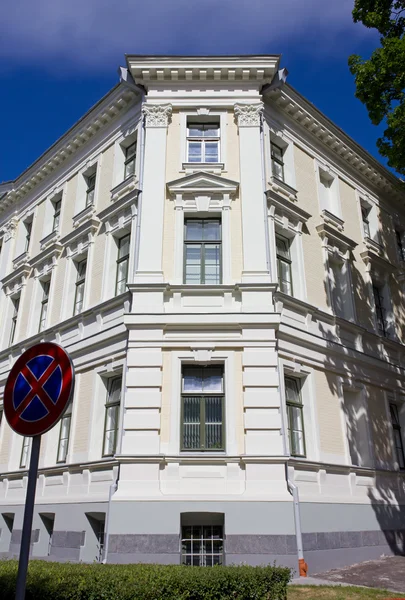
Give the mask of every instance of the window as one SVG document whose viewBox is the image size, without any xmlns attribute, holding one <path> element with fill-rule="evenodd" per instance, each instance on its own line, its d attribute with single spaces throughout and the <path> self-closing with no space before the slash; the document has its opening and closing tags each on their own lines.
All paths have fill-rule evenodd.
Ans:
<svg viewBox="0 0 405 600">
<path fill-rule="evenodd" d="M 22 449 L 20 461 L 20 468 L 26 468 L 28 464 L 30 451 L 31 447 L 31 437 L 26 437 L 26 435 L 23 439 Z"/>
<path fill-rule="evenodd" d="M 291 377 L 285 377 L 285 390 L 288 426 L 288 432 L 291 456 L 300 456 L 305 457 L 306 453 L 305 448 L 305 441 L 303 419 L 303 409 L 300 390 L 301 386 L 299 380 Z"/>
<path fill-rule="evenodd" d="M 319 182 L 318 186 L 321 211 L 325 210 L 338 218 L 340 218 L 341 213 L 339 195 L 339 182 L 337 177 L 326 168 L 324 169 L 319 166 Z"/>
<path fill-rule="evenodd" d="M 87 207 L 90 205 L 94 204 L 94 198 L 96 179 L 96 173 L 94 173 L 86 177 L 87 181 L 86 200 L 85 207 Z"/>
<path fill-rule="evenodd" d="M 46 328 L 46 324 L 48 309 L 49 294 L 50 286 L 50 280 L 41 282 L 42 289 L 43 293 L 42 292 L 41 308 L 39 324 L 39 332 Z"/>
<path fill-rule="evenodd" d="M 107 399 L 105 407 L 105 420 L 103 446 L 103 456 L 111 456 L 115 454 L 117 442 L 119 421 L 120 403 L 121 397 L 122 377 L 112 379 L 109 383 L 108 390 Z"/>
<path fill-rule="evenodd" d="M 12 345 L 14 341 L 17 324 L 18 314 L 20 301 L 20 297 L 19 296 L 13 299 L 12 298 L 13 308 L 13 314 L 12 318 L 10 336 L 9 343 L 10 347 Z"/>
<path fill-rule="evenodd" d="M 369 220 L 370 208 L 364 204 L 362 204 L 361 207 L 362 219 L 364 236 L 368 238 L 371 238 L 370 231 L 370 225 Z"/>
<path fill-rule="evenodd" d="M 85 282 L 86 274 L 87 262 L 87 258 L 75 264 L 76 265 L 77 273 L 75 294 L 74 307 L 74 315 L 78 314 L 82 311 L 84 299 Z"/>
<path fill-rule="evenodd" d="M 124 180 L 131 176 L 134 175 L 135 171 L 136 153 L 137 147 L 137 143 L 135 142 L 131 144 L 131 145 L 124 149 L 125 154 L 124 169 Z"/>
<path fill-rule="evenodd" d="M 271 154 L 272 172 L 273 176 L 282 181 L 285 181 L 284 174 L 284 162 L 283 158 L 284 150 L 273 142 L 271 142 Z"/>
<path fill-rule="evenodd" d="M 61 420 L 59 437 L 57 453 L 57 463 L 61 463 L 66 462 L 68 450 L 70 433 L 72 410 L 72 402 L 70 402 Z"/>
<path fill-rule="evenodd" d="M 219 365 L 213 366 L 183 366 L 182 395 L 182 432 L 181 436 L 182 444 L 182 450 L 198 450 L 203 451 L 224 450 L 224 404 L 223 367 Z"/>
<path fill-rule="evenodd" d="M 211 566 L 223 564 L 223 551 L 224 547 L 223 538 L 223 526 L 219 525 L 188 525 L 182 527 L 182 537 L 181 541 L 182 553 L 182 564 L 190 566 Z"/>
<path fill-rule="evenodd" d="M 292 295 L 293 291 L 292 286 L 292 276 L 290 250 L 290 240 L 280 235 L 276 235 L 277 264 L 278 280 L 280 291 L 289 295 Z"/>
<path fill-rule="evenodd" d="M 187 150 L 188 162 L 193 163 L 219 163 L 219 151 L 220 129 L 218 123 L 188 123 L 187 134 Z"/>
<path fill-rule="evenodd" d="M 61 207 L 61 199 L 60 199 L 53 202 L 54 211 L 53 220 L 53 227 L 52 231 L 57 231 L 59 228 L 60 221 Z"/>
<path fill-rule="evenodd" d="M 128 234 L 118 240 L 118 255 L 117 262 L 116 281 L 116 285 L 115 294 L 118 295 L 126 291 L 126 287 L 128 276 L 129 257 L 130 243 L 130 235 Z"/>
<path fill-rule="evenodd" d="M 392 426 L 393 427 L 394 441 L 396 452 L 396 456 L 398 464 L 400 469 L 405 469 L 405 462 L 403 445 L 401 429 L 397 405 L 393 403 L 390 403 L 390 411 Z"/>
<path fill-rule="evenodd" d="M 384 299 L 382 293 L 382 288 L 375 285 L 373 285 L 373 294 L 374 298 L 375 312 L 377 328 L 378 333 L 382 336 L 387 336 L 387 329 L 386 310 L 384 306 Z"/>
<path fill-rule="evenodd" d="M 399 231 L 400 230 L 395 230 L 396 242 L 397 247 L 398 257 L 400 261 L 405 261 L 405 253 L 404 236 L 403 232 Z"/>
<path fill-rule="evenodd" d="M 220 219 L 188 219 L 185 223 L 185 272 L 184 279 L 186 284 L 220 284 L 222 279 L 221 258 L 221 224 Z"/>
<path fill-rule="evenodd" d="M 26 229 L 25 242 L 24 252 L 28 252 L 31 238 L 32 226 L 32 221 L 25 221 L 24 224 Z"/>
</svg>

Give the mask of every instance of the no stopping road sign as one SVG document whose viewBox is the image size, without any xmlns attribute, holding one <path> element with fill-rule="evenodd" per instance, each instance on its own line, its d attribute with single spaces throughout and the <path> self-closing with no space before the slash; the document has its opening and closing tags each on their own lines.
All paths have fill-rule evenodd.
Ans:
<svg viewBox="0 0 405 600">
<path fill-rule="evenodd" d="M 44 433 L 53 427 L 63 414 L 71 398 L 74 385 L 74 368 L 69 356 L 61 346 L 50 342 L 35 344 L 20 356 L 10 371 L 5 388 L 4 399 L 4 413 L 9 424 L 16 433 L 26 436 L 36 436 Z"/>
</svg>

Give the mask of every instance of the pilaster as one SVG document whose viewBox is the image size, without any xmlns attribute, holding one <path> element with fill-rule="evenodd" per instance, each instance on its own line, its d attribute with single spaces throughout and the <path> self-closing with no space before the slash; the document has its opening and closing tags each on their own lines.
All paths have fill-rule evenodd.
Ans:
<svg viewBox="0 0 405 600">
<path fill-rule="evenodd" d="M 261 102 L 253 104 L 235 104 L 235 113 L 239 130 L 240 168 L 240 186 L 242 213 L 243 259 L 243 266 L 242 281 L 248 283 L 269 282 L 270 278 L 267 257 L 268 240 L 266 239 L 265 210 L 262 165 L 261 130 L 261 122 L 263 106 Z"/>
</svg>

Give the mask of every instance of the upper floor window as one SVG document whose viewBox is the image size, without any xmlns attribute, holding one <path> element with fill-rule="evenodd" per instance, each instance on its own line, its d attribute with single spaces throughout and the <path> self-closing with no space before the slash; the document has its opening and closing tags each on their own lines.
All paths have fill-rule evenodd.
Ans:
<svg viewBox="0 0 405 600">
<path fill-rule="evenodd" d="M 76 263 L 77 274 L 76 279 L 75 289 L 74 310 L 74 315 L 78 314 L 82 311 L 84 299 L 85 284 L 87 264 L 87 258 Z"/>
<path fill-rule="evenodd" d="M 117 296 L 118 295 L 126 291 L 126 287 L 128 276 L 129 257 L 130 241 L 130 236 L 129 234 L 117 240 L 118 246 L 117 271 L 116 272 L 116 288 L 115 292 Z"/>
<path fill-rule="evenodd" d="M 405 249 L 404 236 L 404 232 L 399 230 L 395 230 L 396 242 L 398 257 L 400 261 L 405 261 Z"/>
<path fill-rule="evenodd" d="M 187 150 L 188 162 L 193 163 L 218 163 L 220 158 L 219 155 L 220 133 L 219 123 L 207 123 L 189 122 L 187 129 Z"/>
<path fill-rule="evenodd" d="M 57 231 L 59 228 L 60 223 L 61 205 L 62 201 L 59 199 L 53 202 L 54 213 L 53 216 L 53 231 Z"/>
<path fill-rule="evenodd" d="M 222 279 L 221 258 L 221 223 L 220 219 L 187 219 L 185 222 L 185 257 L 184 280 L 186 284 L 220 284 Z"/>
<path fill-rule="evenodd" d="M 41 309 L 40 313 L 39 328 L 39 332 L 46 328 L 46 324 L 48 309 L 49 296 L 50 284 L 50 280 L 45 281 L 41 281 L 42 291 Z"/>
<path fill-rule="evenodd" d="M 290 240 L 282 236 L 277 234 L 276 237 L 277 262 L 278 278 L 279 287 L 281 292 L 291 295 L 293 291 L 292 286 L 292 272 L 291 265 L 292 263 L 290 253 Z"/>
<path fill-rule="evenodd" d="M 290 377 L 285 377 L 285 390 L 287 414 L 290 451 L 292 456 L 306 456 L 305 445 L 304 427 L 303 420 L 303 408 L 300 391 L 301 385 L 298 379 Z"/>
<path fill-rule="evenodd" d="M 25 221 L 24 224 L 26 230 L 25 241 L 25 245 L 24 252 L 28 252 L 30 244 L 32 229 L 32 221 Z"/>
<path fill-rule="evenodd" d="M 202 451 L 224 450 L 224 381 L 223 366 L 219 365 L 212 366 L 183 366 L 182 377 L 182 403 L 181 440 L 182 450 Z"/>
<path fill-rule="evenodd" d="M 272 174 L 273 176 L 282 181 L 284 181 L 284 149 L 279 146 L 273 142 L 271 142 L 271 152 Z"/>
<path fill-rule="evenodd" d="M 57 462 L 59 463 L 66 462 L 69 444 L 70 432 L 71 427 L 72 407 L 72 402 L 69 403 L 64 413 L 60 423 L 60 428 L 58 445 L 57 454 Z"/>
<path fill-rule="evenodd" d="M 375 314 L 378 333 L 383 336 L 387 338 L 388 330 L 386 316 L 386 310 L 383 293 L 383 288 L 377 285 L 373 285 L 373 293 L 375 309 Z"/>
<path fill-rule="evenodd" d="M 121 397 L 122 377 L 112 379 L 109 383 L 108 388 L 107 400 L 105 407 L 105 420 L 103 446 L 103 456 L 111 456 L 115 454 L 117 443 L 119 422 L 120 404 Z"/>
<path fill-rule="evenodd" d="M 135 141 L 131 145 L 125 148 L 124 175 L 124 180 L 133 175 L 134 175 L 135 171 L 136 156 L 137 144 Z"/>
<path fill-rule="evenodd" d="M 94 204 L 95 185 L 96 183 L 96 172 L 94 172 L 94 173 L 88 176 L 87 175 L 86 181 L 87 179 L 86 199 L 85 206 L 87 207 L 90 205 Z"/>
<path fill-rule="evenodd" d="M 397 405 L 393 403 L 390 403 L 390 411 L 392 427 L 393 427 L 394 441 L 397 461 L 400 469 L 405 469 L 405 461 L 403 444 L 401 427 Z"/>
<path fill-rule="evenodd" d="M 369 238 L 371 237 L 370 233 L 370 229 L 369 214 L 371 209 L 367 206 L 363 204 L 361 205 L 361 209 L 363 228 L 364 236 Z"/>
<path fill-rule="evenodd" d="M 23 439 L 21 455 L 20 460 L 20 468 L 26 468 L 28 464 L 31 447 L 31 437 L 24 436 Z"/>
<path fill-rule="evenodd" d="M 15 334 L 17 326 L 18 315 L 20 302 L 20 296 L 17 297 L 12 299 L 13 309 L 10 334 L 9 343 L 10 347 L 13 344 L 15 336 Z"/>
<path fill-rule="evenodd" d="M 326 210 L 330 213 L 339 218 L 341 213 L 339 195 L 339 181 L 337 176 L 328 169 L 319 167 L 319 180 L 318 185 L 321 210 Z"/>
</svg>

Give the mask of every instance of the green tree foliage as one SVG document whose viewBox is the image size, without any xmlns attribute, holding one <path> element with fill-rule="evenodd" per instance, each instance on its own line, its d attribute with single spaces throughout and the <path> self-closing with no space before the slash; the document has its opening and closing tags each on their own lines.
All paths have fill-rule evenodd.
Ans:
<svg viewBox="0 0 405 600">
<path fill-rule="evenodd" d="M 399 174 L 405 175 L 405 0 L 355 0 L 353 18 L 355 22 L 362 22 L 366 27 L 377 29 L 380 34 L 380 47 L 376 49 L 367 61 L 356 55 L 349 56 L 349 66 L 351 73 L 355 76 L 356 90 L 356 97 L 366 106 L 370 118 L 373 124 L 377 125 L 384 121 L 386 125 L 383 136 L 376 141 L 380 154 L 388 159 L 388 165 L 396 170 Z"/>
</svg>

